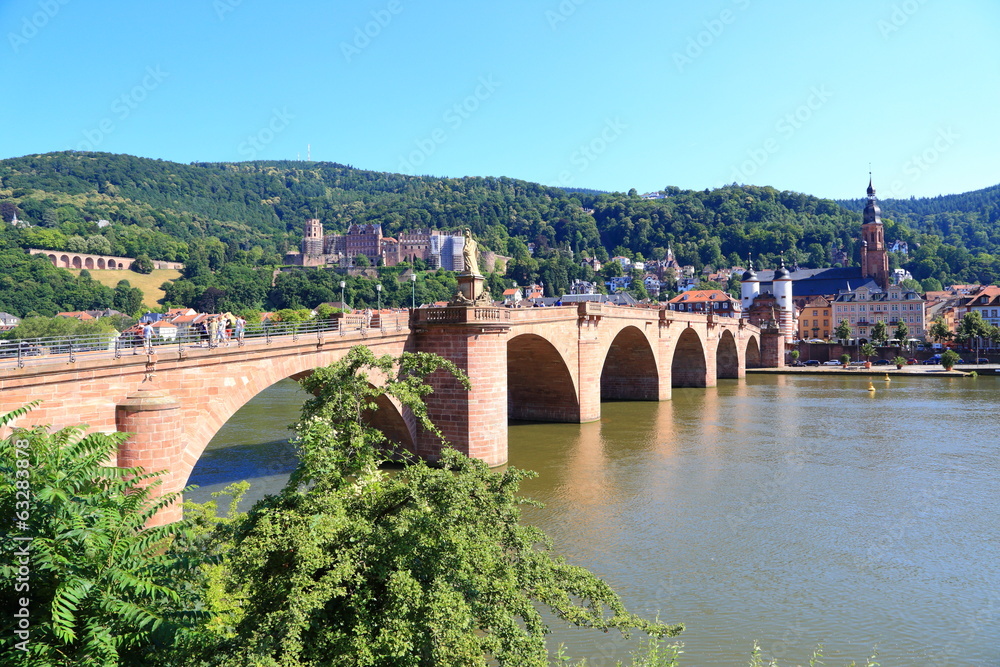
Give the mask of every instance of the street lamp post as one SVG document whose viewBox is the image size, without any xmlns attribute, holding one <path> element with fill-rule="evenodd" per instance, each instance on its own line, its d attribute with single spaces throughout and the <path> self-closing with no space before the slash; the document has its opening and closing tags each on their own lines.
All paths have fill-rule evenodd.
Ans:
<svg viewBox="0 0 1000 667">
<path fill-rule="evenodd" d="M 380 314 L 381 310 L 381 298 L 382 284 L 376 284 L 377 296 L 377 306 L 378 304 L 377 310 Z"/>
<path fill-rule="evenodd" d="M 415 285 L 417 278 L 415 271 L 411 275 L 411 310 L 415 310 Z"/>
<path fill-rule="evenodd" d="M 346 303 L 344 299 L 344 290 L 346 285 L 346 281 L 340 281 L 340 285 L 342 294 L 341 304 L 346 310 Z"/>
</svg>

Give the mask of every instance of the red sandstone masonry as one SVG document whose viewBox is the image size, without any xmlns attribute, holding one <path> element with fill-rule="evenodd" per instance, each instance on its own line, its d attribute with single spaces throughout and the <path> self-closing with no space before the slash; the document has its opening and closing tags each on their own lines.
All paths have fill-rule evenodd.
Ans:
<svg viewBox="0 0 1000 667">
<path fill-rule="evenodd" d="M 422 311 L 414 322 L 419 329 L 371 335 L 327 336 L 321 344 L 304 336 L 299 340 L 249 341 L 245 348 L 158 350 L 153 379 L 144 381 L 149 370 L 145 355 L 127 355 L 117 360 L 90 355 L 74 364 L 61 360 L 33 360 L 24 370 L 0 362 L 0 410 L 9 411 L 40 397 L 45 403 L 19 422 L 23 426 L 46 423 L 61 426 L 88 423 L 93 431 L 127 430 L 136 434 L 122 449 L 120 462 L 172 470 L 163 491 L 181 489 L 209 440 L 234 412 L 263 389 L 286 377 L 300 377 L 341 358 L 350 346 L 364 342 L 378 355 L 420 350 L 441 354 L 468 372 L 474 385 L 471 392 L 440 374 L 431 380 L 436 389 L 428 401 L 432 417 L 454 445 L 496 466 L 506 461 L 508 402 L 511 417 L 579 422 L 599 420 L 602 385 L 606 398 L 668 399 L 672 386 L 712 386 L 717 376 L 732 377 L 734 344 L 738 376 L 742 376 L 745 364 L 761 357 L 765 365 L 783 361 L 778 339 L 760 335 L 758 329 L 721 318 L 711 327 L 703 315 L 589 304 L 569 307 L 519 310 L 479 309 L 461 321 L 435 323 L 424 321 L 438 311 Z M 389 402 L 382 425 L 402 441 L 407 434 L 418 455 L 436 457 L 437 445 L 416 431 L 414 418 Z M 130 401 L 139 388 L 157 390 L 178 405 L 162 412 L 129 409 Z"/>
</svg>

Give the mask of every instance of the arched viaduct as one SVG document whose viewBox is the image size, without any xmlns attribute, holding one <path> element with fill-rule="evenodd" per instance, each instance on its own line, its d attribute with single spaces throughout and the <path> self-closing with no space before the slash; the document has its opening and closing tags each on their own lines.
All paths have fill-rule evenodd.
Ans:
<svg viewBox="0 0 1000 667">
<path fill-rule="evenodd" d="M 55 267 L 70 269 L 105 270 L 125 270 L 131 268 L 134 258 L 50 250 L 34 249 L 29 249 L 29 254 L 45 255 Z M 168 269 L 183 270 L 184 264 L 180 262 L 173 262 L 162 260 L 152 260 L 154 269 Z"/>
<path fill-rule="evenodd" d="M 507 460 L 507 419 L 571 422 L 599 420 L 601 400 L 667 400 L 673 387 L 711 387 L 721 378 L 743 378 L 746 367 L 780 365 L 780 340 L 738 320 L 655 309 L 624 308 L 586 302 L 574 306 L 516 310 L 480 307 L 420 309 L 396 323 L 387 317 L 382 328 L 350 333 L 248 340 L 246 346 L 227 348 L 163 348 L 156 354 L 114 358 L 106 352 L 80 356 L 73 364 L 36 359 L 22 368 L 0 366 L 0 411 L 6 412 L 38 398 L 43 402 L 16 425 L 47 424 L 57 427 L 86 423 L 91 431 L 122 431 L 134 434 L 119 450 L 118 465 L 168 471 L 160 492 L 181 491 L 208 442 L 224 423 L 252 397 L 284 378 L 298 378 L 340 359 L 353 345 L 366 344 L 376 354 L 398 355 L 404 351 L 435 352 L 453 361 L 469 375 L 473 387 L 468 391 L 446 374 L 431 377 L 434 391 L 427 399 L 431 417 L 454 447 L 496 466 Z M 393 441 L 421 456 L 435 458 L 440 445 L 416 427 L 412 416 L 385 399 L 375 414 L 376 423 Z M 160 514 L 160 521 L 173 521 L 180 516 L 179 504 Z"/>
</svg>

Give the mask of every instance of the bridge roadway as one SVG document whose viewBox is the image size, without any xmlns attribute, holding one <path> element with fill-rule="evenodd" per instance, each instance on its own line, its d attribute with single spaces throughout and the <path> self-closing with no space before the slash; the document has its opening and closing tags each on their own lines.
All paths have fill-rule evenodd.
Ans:
<svg viewBox="0 0 1000 667">
<path fill-rule="evenodd" d="M 488 307 L 423 308 L 412 312 L 386 314 L 377 328 L 247 339 L 245 346 L 215 347 L 162 346 L 150 354 L 94 352 L 76 355 L 75 359 L 36 357 L 20 368 L 8 361 L 0 366 L 0 411 L 5 413 L 38 398 L 43 403 L 18 422 L 17 426 L 47 424 L 57 427 L 85 423 L 91 431 L 133 433 L 119 450 L 118 465 L 168 471 L 160 492 L 181 491 L 208 442 L 234 413 L 262 390 L 285 378 L 300 378 L 341 358 L 353 345 L 364 344 L 375 353 L 397 355 L 405 351 L 435 352 L 453 361 L 469 375 L 473 387 L 469 391 L 444 374 L 430 378 L 435 391 L 427 398 L 431 417 L 453 446 L 494 466 L 507 462 L 507 419 L 580 423 L 600 419 L 600 400 L 667 400 L 673 387 L 711 387 L 721 378 L 744 378 L 746 368 L 782 366 L 782 338 L 736 319 L 650 308 L 627 308 L 595 303 L 582 303 L 564 307 L 519 309 Z M 413 417 L 384 397 L 372 419 L 393 441 L 417 455 L 434 459 L 441 445 L 415 425 Z M 157 516 L 158 523 L 175 520 L 181 515 L 178 504 Z"/>
</svg>

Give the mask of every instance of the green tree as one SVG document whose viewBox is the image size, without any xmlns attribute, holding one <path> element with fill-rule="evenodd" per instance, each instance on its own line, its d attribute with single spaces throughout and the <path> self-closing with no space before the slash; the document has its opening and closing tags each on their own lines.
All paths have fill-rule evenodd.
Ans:
<svg viewBox="0 0 1000 667">
<path fill-rule="evenodd" d="M 954 351 L 949 349 L 942 352 L 940 363 L 947 370 L 951 370 L 960 359 L 960 356 Z"/>
<path fill-rule="evenodd" d="M 117 284 L 114 290 L 114 298 L 113 307 L 125 314 L 135 314 L 143 307 L 143 292 L 138 288 L 133 288 L 127 280 L 121 280 Z"/>
<path fill-rule="evenodd" d="M 148 255 L 142 254 L 138 254 L 132 263 L 131 270 L 137 273 L 144 274 L 148 274 L 152 273 L 154 266 Z"/>
<path fill-rule="evenodd" d="M 9 520 L 3 527 L 0 604 L 6 612 L 2 624 L 7 638 L 0 650 L 0 662 L 6 665 L 48 665 L 62 667 L 150 664 L 155 641 L 169 643 L 182 627 L 195 618 L 193 597 L 184 592 L 195 579 L 192 556 L 176 539 L 190 528 L 186 522 L 148 528 L 148 519 L 175 500 L 176 493 L 153 499 L 149 491 L 160 483 L 159 474 L 145 474 L 141 468 L 108 467 L 128 433 L 84 434 L 82 428 L 70 427 L 50 434 L 46 428 L 18 429 L 0 443 L 0 512 L 11 519 L 23 514 L 28 528 L 18 528 Z M 30 597 L 30 637 L 23 653 L 12 640 L 14 630 L 7 625 L 20 605 L 18 597 Z M 14 585 L 19 559 L 13 552 L 24 544 L 15 537 L 30 537 L 30 592 L 17 592 Z M 0 417 L 0 426 L 7 426 L 36 404 Z"/>
<path fill-rule="evenodd" d="M 650 295 L 646 289 L 644 282 L 640 278 L 636 278 L 631 281 L 628 291 L 638 300 L 650 299 Z"/>
<path fill-rule="evenodd" d="M 371 262 L 367 256 L 363 254 L 357 254 L 353 259 L 353 265 L 356 267 L 366 268 L 371 266 Z"/>
<path fill-rule="evenodd" d="M 94 335 L 111 333 L 115 328 L 103 318 L 99 320 L 86 322 L 70 317 L 47 317 L 38 316 L 25 318 L 20 324 L 5 335 L 11 340 L 24 340 L 36 338 L 93 336 Z"/>
<path fill-rule="evenodd" d="M 567 563 L 552 552 L 549 541 L 538 529 L 520 523 L 519 482 L 530 474 L 513 468 L 498 472 L 447 447 L 436 467 L 414 461 L 392 476 L 379 469 L 390 443 L 366 421 L 384 394 L 410 409 L 423 430 L 440 438 L 440 433 L 428 418 L 423 398 L 431 390 L 424 381 L 435 370 L 453 375 L 468 388 L 468 380 L 453 364 L 435 355 L 404 353 L 401 358 L 376 357 L 365 347 L 354 347 L 342 361 L 316 372 L 302 383 L 316 397 L 307 402 L 296 431 L 300 463 L 282 493 L 259 502 L 235 531 L 231 586 L 247 595 L 234 640 L 222 647 L 224 665 L 477 665 L 489 660 L 498 665 L 547 666 L 546 627 L 540 607 L 571 624 L 608 630 L 640 629 L 654 636 L 676 635 L 682 627 L 647 621 L 627 612 L 610 587 L 585 569 Z M 374 387 L 371 377 L 390 378 L 381 388 Z"/>
<path fill-rule="evenodd" d="M 901 318 L 898 322 L 894 332 L 894 338 L 900 341 L 900 345 L 905 345 L 909 335 L 909 331 L 908 327 L 904 321 Z"/>
<path fill-rule="evenodd" d="M 943 291 L 943 286 L 941 281 L 935 278 L 927 278 L 920 281 L 921 286 L 923 292 L 932 291 Z"/>
<path fill-rule="evenodd" d="M 938 317 L 933 322 L 928 332 L 928 333 L 934 341 L 939 343 L 943 341 L 951 339 L 954 333 L 950 330 L 942 317 Z"/>
<path fill-rule="evenodd" d="M 982 339 L 989 338 L 991 333 L 991 325 L 987 322 L 983 320 L 981 312 L 977 311 L 973 311 L 965 314 L 959 324 L 955 334 L 955 338 L 967 346 L 974 345 L 978 359 L 979 354 L 979 350 Z"/>
<path fill-rule="evenodd" d="M 870 343 L 865 343 L 860 347 L 860 352 L 866 359 L 866 361 L 870 361 L 871 357 L 876 355 L 877 352 L 874 346 Z"/>
<path fill-rule="evenodd" d="M 871 337 L 875 344 L 883 347 L 888 339 L 888 328 L 886 323 L 880 320 L 873 325 L 872 330 Z"/>
<path fill-rule="evenodd" d="M 850 338 L 851 332 L 851 326 L 848 319 L 843 318 L 837 326 L 834 333 L 835 333 L 836 338 L 843 342 Z"/>
</svg>

